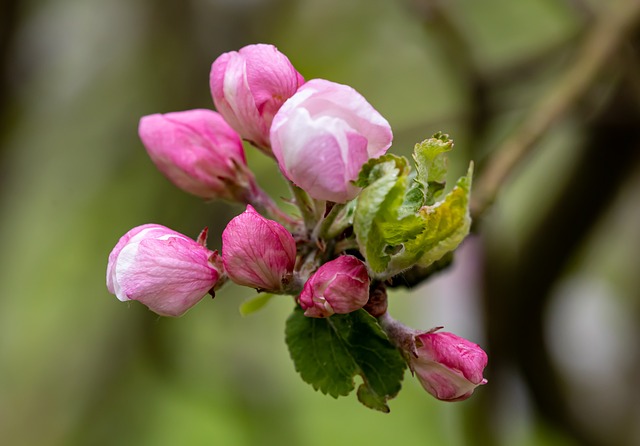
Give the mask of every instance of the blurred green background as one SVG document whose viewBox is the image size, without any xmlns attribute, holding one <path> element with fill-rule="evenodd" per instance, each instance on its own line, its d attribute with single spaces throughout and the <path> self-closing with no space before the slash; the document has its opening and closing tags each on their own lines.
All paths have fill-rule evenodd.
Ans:
<svg viewBox="0 0 640 446">
<path fill-rule="evenodd" d="M 350 0 L 36 0 L 4 0 L 0 14 L 0 443 L 8 445 L 356 445 L 640 445 L 640 86 L 639 36 L 636 17 L 600 71 L 579 91 L 501 188 L 495 204 L 476 223 L 473 234 L 461 247 L 452 268 L 413 290 L 396 290 L 390 297 L 390 312 L 408 325 L 425 329 L 438 325 L 481 344 L 489 352 L 488 383 L 466 402 L 450 404 L 434 401 L 407 373 L 402 393 L 390 402 L 391 414 L 376 413 L 359 405 L 354 395 L 336 400 L 313 391 L 295 372 L 283 340 L 284 321 L 293 307 L 289 299 L 274 300 L 263 312 L 242 318 L 237 307 L 252 291 L 229 286 L 179 319 L 159 318 L 138 303 L 123 304 L 105 290 L 106 256 L 121 235 L 134 226 L 154 221 L 195 237 L 203 226 L 210 226 L 209 247 L 219 249 L 222 228 L 242 207 L 223 203 L 205 203 L 176 189 L 153 167 L 137 137 L 137 119 L 146 114 L 212 106 L 208 85 L 209 66 L 220 53 L 258 42 L 275 44 L 307 79 L 320 77 L 354 86 L 391 122 L 395 137 L 392 152 L 409 155 L 414 144 L 441 129 L 456 140 L 450 171 L 452 179 L 464 173 L 469 160 L 475 160 L 479 179 L 504 140 L 577 61 L 584 41 L 603 20 L 636 0 Z M 249 147 L 248 160 L 263 187 L 277 197 L 287 194 L 272 162 Z"/>
</svg>

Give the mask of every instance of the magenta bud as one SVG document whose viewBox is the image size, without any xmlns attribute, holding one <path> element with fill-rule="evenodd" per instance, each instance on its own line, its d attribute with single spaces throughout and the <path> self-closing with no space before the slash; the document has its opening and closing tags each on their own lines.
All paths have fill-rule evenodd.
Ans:
<svg viewBox="0 0 640 446">
<path fill-rule="evenodd" d="M 285 176 L 315 199 L 344 203 L 354 198 L 361 190 L 351 183 L 356 179 L 363 165 L 370 159 L 382 156 L 392 144 L 392 133 L 389 123 L 353 88 L 321 79 L 313 79 L 302 86 L 280 109 L 274 118 L 271 130 L 272 150 Z"/>
<path fill-rule="evenodd" d="M 237 284 L 271 292 L 281 292 L 290 283 L 296 259 L 296 243 L 290 232 L 277 222 L 264 218 L 249 204 L 245 212 L 232 219 L 227 225 L 222 234 L 222 260 L 228 277 Z"/>
<path fill-rule="evenodd" d="M 295 93 L 299 86 L 304 83 L 304 79 L 295 69 L 286 56 L 278 51 L 275 46 L 264 44 L 247 45 L 238 51 L 234 51 L 222 54 L 212 64 L 210 76 L 210 88 L 216 108 L 226 120 L 241 136 L 269 154 L 271 154 L 269 132 L 274 115 L 285 101 Z"/>
<path fill-rule="evenodd" d="M 121 301 L 137 300 L 156 313 L 165 316 L 180 316 L 199 301 L 214 287 L 220 275 L 210 260 L 215 253 L 193 240 L 175 231 L 157 224 L 146 224 L 132 229 L 122 236 L 110 254 L 107 269 L 107 289 Z"/>
<path fill-rule="evenodd" d="M 340 314 L 350 313 L 363 307 L 369 299 L 369 278 L 365 264 L 354 256 L 343 255 L 320 266 L 316 272 L 307 280 L 299 297 L 300 306 L 305 310 L 305 316 L 312 317 L 328 317 L 335 313 Z"/>
<path fill-rule="evenodd" d="M 417 357 L 409 353 L 409 360 L 410 366 L 423 387 L 437 399 L 445 401 L 461 401 L 470 397 L 478 385 L 486 384 L 487 380 L 483 378 L 483 371 L 487 364 L 488 359 L 486 354 L 478 345 L 449 332 L 428 332 L 415 336 Z"/>
<path fill-rule="evenodd" d="M 242 201 L 243 192 L 254 179 L 246 166 L 246 162 L 242 142 L 239 136 L 224 120 L 221 115 L 211 110 L 197 109 L 178 112 L 149 115 L 141 118 L 139 125 L 139 135 L 152 161 L 165 176 L 178 187 L 194 195 L 207 199 L 219 198 Z"/>
</svg>

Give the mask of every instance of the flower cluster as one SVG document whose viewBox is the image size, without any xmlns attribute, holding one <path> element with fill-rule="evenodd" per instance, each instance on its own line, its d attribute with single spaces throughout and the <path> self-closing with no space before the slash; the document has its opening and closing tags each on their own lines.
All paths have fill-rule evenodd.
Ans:
<svg viewBox="0 0 640 446">
<path fill-rule="evenodd" d="M 482 375 L 487 355 L 475 344 L 449 333 L 419 332 L 398 328 L 386 311 L 386 287 L 399 272 L 415 265 L 422 268 L 455 248 L 468 231 L 468 214 L 452 212 L 457 238 L 435 232 L 429 236 L 439 242 L 433 250 L 424 243 L 410 243 L 430 231 L 430 219 L 442 210 L 429 210 L 424 198 L 431 193 L 425 174 L 429 164 L 419 165 L 414 184 L 399 159 L 386 154 L 394 138 L 388 121 L 354 88 L 322 79 L 305 80 L 286 57 L 272 45 L 258 44 L 223 54 L 212 63 L 209 88 L 217 111 L 200 109 L 145 116 L 139 122 L 139 136 L 154 164 L 173 184 L 187 192 L 207 200 L 220 199 L 243 204 L 247 210 L 230 221 L 222 233 L 221 254 L 206 248 L 206 230 L 195 240 L 158 224 L 146 224 L 132 229 L 121 238 L 109 256 L 106 287 L 122 301 L 137 300 L 162 316 L 181 316 L 205 296 L 222 287 L 228 281 L 266 293 L 294 296 L 297 307 L 309 318 L 329 318 L 365 310 L 374 316 L 392 343 L 428 392 L 440 400 L 455 401 L 469 397 L 475 387 L 486 382 Z M 300 214 L 288 215 L 260 188 L 244 157 L 243 139 L 274 159 L 288 182 Z M 385 299 L 382 315 L 371 310 L 373 289 Z M 437 148 L 426 160 L 433 164 L 445 149 Z M 464 194 L 453 197 L 448 204 L 465 197 L 465 182 L 457 186 Z M 442 146 L 443 138 L 433 140 Z"/>
</svg>

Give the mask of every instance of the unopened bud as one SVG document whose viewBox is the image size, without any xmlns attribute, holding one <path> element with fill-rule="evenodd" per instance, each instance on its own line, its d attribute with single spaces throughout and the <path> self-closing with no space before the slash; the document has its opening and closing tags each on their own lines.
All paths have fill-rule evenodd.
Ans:
<svg viewBox="0 0 640 446">
<path fill-rule="evenodd" d="M 269 132 L 274 115 L 285 101 L 295 93 L 299 86 L 304 83 L 303 77 L 298 73 L 285 55 L 281 53 L 272 45 L 256 44 L 247 46 L 239 50 L 222 54 L 212 64 L 210 76 L 210 88 L 216 108 L 239 134 L 267 153 L 271 154 Z"/>
<path fill-rule="evenodd" d="M 252 206 L 248 205 L 246 211 L 232 219 L 227 225 L 222 234 L 222 258 L 226 272 L 231 280 L 238 284 L 266 291 L 275 292 L 282 292 L 291 279 L 296 259 L 296 244 L 294 239 L 287 229 L 275 221 L 267 219 L 260 215 Z"/>
<path fill-rule="evenodd" d="M 300 306 L 305 310 L 305 316 L 312 317 L 328 317 L 335 313 L 342 314 L 350 313 L 363 307 L 369 299 L 369 286 L 370 282 L 365 264 L 354 256 L 344 255 L 322 265 L 307 281 L 299 297 Z"/>
<path fill-rule="evenodd" d="M 161 172 L 178 187 L 194 195 L 207 199 L 219 198 L 243 202 L 246 194 L 254 180 L 252 175 L 246 166 L 246 162 L 242 142 L 239 136 L 224 120 L 221 115 L 211 110 L 198 109 L 171 113 L 149 115 L 142 118 L 139 125 L 139 135 L 151 159 Z"/>
<path fill-rule="evenodd" d="M 470 397 L 478 385 L 486 384 L 487 380 L 483 378 L 483 371 L 487 364 L 488 359 L 486 354 L 478 345 L 449 332 L 428 332 L 415 336 L 415 343 L 416 351 L 412 354 L 408 354 L 410 366 L 423 387 L 437 399 L 445 401 L 461 401 Z"/>
<path fill-rule="evenodd" d="M 107 270 L 107 289 L 121 301 L 138 300 L 155 313 L 165 316 L 180 316 L 199 301 L 214 287 L 220 276 L 210 259 L 216 254 L 193 240 L 175 231 L 157 224 L 146 224 L 132 229 L 121 238 L 109 255 Z"/>
<path fill-rule="evenodd" d="M 353 88 L 321 79 L 313 79 L 301 87 L 280 109 L 274 118 L 271 133 L 272 150 L 285 176 L 315 199 L 343 203 L 354 198 L 361 190 L 351 183 L 358 175 L 363 165 L 371 158 L 377 158 L 384 154 L 391 145 L 392 133 L 389 123 Z"/>
</svg>

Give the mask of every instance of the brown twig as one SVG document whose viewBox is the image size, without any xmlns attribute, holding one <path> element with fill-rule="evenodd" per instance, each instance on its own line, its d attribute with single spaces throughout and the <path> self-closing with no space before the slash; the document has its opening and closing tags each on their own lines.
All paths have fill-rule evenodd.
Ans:
<svg viewBox="0 0 640 446">
<path fill-rule="evenodd" d="M 474 218 L 481 216 L 494 201 L 501 187 L 520 162 L 535 148 L 538 141 L 553 124 L 563 117 L 572 106 L 587 90 L 597 76 L 620 47 L 640 17 L 640 0 L 629 0 L 623 4 L 603 12 L 585 38 L 575 57 L 574 61 L 533 108 L 524 121 L 497 150 L 484 169 L 474 188 L 471 206 L 471 213 Z"/>
</svg>

